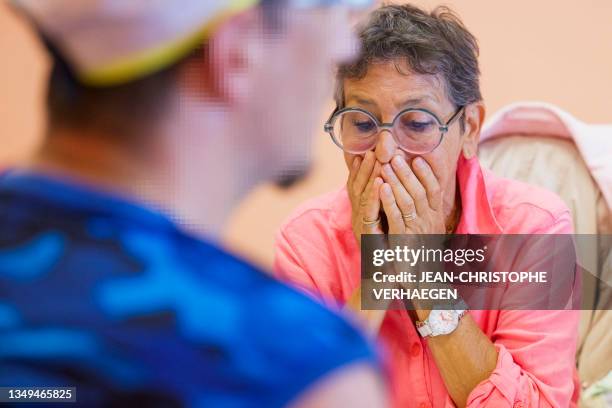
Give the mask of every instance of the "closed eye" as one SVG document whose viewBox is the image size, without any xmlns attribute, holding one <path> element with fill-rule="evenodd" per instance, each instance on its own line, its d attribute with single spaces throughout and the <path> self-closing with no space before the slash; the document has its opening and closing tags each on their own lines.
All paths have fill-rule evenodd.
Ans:
<svg viewBox="0 0 612 408">
<path fill-rule="evenodd" d="M 357 130 L 361 132 L 366 133 L 370 132 L 375 129 L 375 125 L 371 120 L 369 121 L 353 121 L 353 126 L 358 129 Z"/>
<path fill-rule="evenodd" d="M 408 130 L 416 132 L 425 132 L 431 130 L 434 124 L 432 121 L 421 122 L 412 120 L 413 121 L 410 121 L 402 122 L 402 125 Z"/>
</svg>

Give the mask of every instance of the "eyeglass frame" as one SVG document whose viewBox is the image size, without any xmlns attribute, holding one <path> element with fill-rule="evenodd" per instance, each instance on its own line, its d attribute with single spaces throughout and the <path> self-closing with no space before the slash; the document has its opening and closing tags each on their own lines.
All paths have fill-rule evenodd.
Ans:
<svg viewBox="0 0 612 408">
<path fill-rule="evenodd" d="M 348 107 L 341 109 L 337 106 L 332 113 L 324 125 L 324 131 L 329 134 L 334 144 L 339 147 L 342 151 L 346 151 L 336 139 L 333 133 L 334 122 L 336 117 L 346 112 L 360 112 L 373 119 L 378 128 L 378 133 L 385 129 L 389 131 L 400 148 L 408 153 L 416 154 L 402 147 L 392 130 L 395 123 L 399 117 L 408 112 L 422 112 L 431 115 L 437 122 L 440 133 L 440 137 L 436 145 L 430 151 L 418 154 L 426 154 L 431 152 L 437 148 L 441 143 L 450 126 L 460 117 L 460 113 L 465 109 L 466 105 L 461 105 L 453 115 L 449 119 L 446 123 L 443 123 L 435 113 L 423 108 L 407 108 L 399 112 L 390 123 L 382 123 L 370 112 L 362 108 Z"/>
</svg>

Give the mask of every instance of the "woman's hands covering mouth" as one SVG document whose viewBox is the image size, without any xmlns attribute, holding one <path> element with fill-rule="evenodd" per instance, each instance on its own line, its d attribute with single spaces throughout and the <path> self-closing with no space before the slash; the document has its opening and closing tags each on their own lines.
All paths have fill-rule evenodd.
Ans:
<svg viewBox="0 0 612 408">
<path fill-rule="evenodd" d="M 358 245 L 362 234 L 442 234 L 446 233 L 443 205 L 443 193 L 438 180 L 428 163 L 421 157 L 413 158 L 411 167 L 404 158 L 397 155 L 388 163 L 381 164 L 377 160 L 374 152 L 368 150 L 363 157 L 358 156 L 354 158 L 349 172 L 347 186 L 352 208 L 352 226 Z"/>
<path fill-rule="evenodd" d="M 404 158 L 397 155 L 389 163 L 382 165 L 382 176 L 384 180 L 379 193 L 389 226 L 389 234 L 446 234 L 445 218 L 443 208 L 443 195 L 440 184 L 428 163 L 421 157 L 417 157 L 412 160 L 412 166 L 409 166 Z"/>
</svg>

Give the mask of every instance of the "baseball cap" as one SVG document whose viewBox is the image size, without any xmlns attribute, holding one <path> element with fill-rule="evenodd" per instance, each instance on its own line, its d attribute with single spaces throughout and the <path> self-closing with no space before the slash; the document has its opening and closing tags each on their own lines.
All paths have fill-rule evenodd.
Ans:
<svg viewBox="0 0 612 408">
<path fill-rule="evenodd" d="M 90 86 L 104 87 L 126 83 L 160 70 L 176 62 L 193 50 L 215 31 L 225 21 L 233 16 L 257 5 L 259 0 L 13 0 L 12 4 L 29 18 L 45 38 L 60 54 L 75 73 L 79 81 Z M 341 4 L 353 7 L 364 7 L 372 4 L 372 0 L 290 0 L 283 3 L 291 7 L 301 8 L 324 7 Z"/>
</svg>

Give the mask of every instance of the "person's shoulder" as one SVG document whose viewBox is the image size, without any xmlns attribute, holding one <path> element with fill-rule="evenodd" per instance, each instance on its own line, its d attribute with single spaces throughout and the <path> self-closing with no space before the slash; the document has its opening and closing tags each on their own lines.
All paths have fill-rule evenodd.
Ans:
<svg viewBox="0 0 612 408">
<path fill-rule="evenodd" d="M 354 326 L 340 315 L 279 281 L 261 269 L 219 248 L 212 245 L 218 259 L 210 264 L 212 270 L 206 272 L 216 276 L 217 296 L 226 296 L 229 309 L 241 316 L 236 322 L 241 322 L 236 329 L 233 343 L 249 342 L 248 348 L 253 353 L 248 360 L 254 363 L 268 362 L 261 369 L 283 382 L 288 389 L 301 385 L 303 389 L 322 376 L 348 363 L 365 362 L 376 366 L 377 359 L 373 348 Z M 245 351 L 235 350 L 239 355 Z M 299 373 L 295 371 L 295 367 L 300 367 Z M 229 268 L 223 267 L 224 262 Z M 213 326 L 218 323 L 210 322 Z M 239 274 L 232 273 L 239 270 Z"/>
<path fill-rule="evenodd" d="M 203 256 L 209 268 L 207 274 L 218 277 L 212 280 L 225 288 L 219 288 L 236 298 L 235 302 L 241 304 L 240 308 L 254 320 L 259 320 L 261 325 L 250 326 L 258 329 L 265 327 L 271 328 L 270 339 L 275 338 L 282 330 L 283 342 L 296 341 L 306 347 L 310 341 L 313 347 L 320 346 L 330 347 L 329 351 L 338 351 L 337 347 L 346 342 L 365 347 L 366 343 L 353 325 L 349 323 L 338 313 L 329 309 L 278 280 L 269 273 L 260 268 L 214 244 L 203 241 L 201 244 L 209 249 Z M 233 270 L 240 270 L 241 275 L 232 275 Z"/>
<path fill-rule="evenodd" d="M 347 191 L 345 186 L 309 199 L 300 205 L 285 219 L 280 228 L 281 233 L 289 233 L 296 230 L 302 234 L 306 234 L 310 231 L 317 231 L 324 230 L 346 232 L 345 230 L 350 227 L 351 206 Z"/>
<path fill-rule="evenodd" d="M 314 219 L 322 217 L 328 217 L 333 213 L 338 211 L 341 206 L 351 205 L 350 204 L 347 191 L 345 185 L 343 187 L 327 192 L 307 200 L 294 209 L 286 220 L 285 224 L 291 223 L 299 219 Z"/>
<path fill-rule="evenodd" d="M 545 233 L 551 231 L 568 233 L 572 231 L 572 220 L 570 210 L 560 197 L 552 191 L 520 181 L 496 176 L 490 171 L 483 169 L 486 180 L 487 190 L 490 195 L 491 206 L 497 220 L 505 233 Z"/>
</svg>

